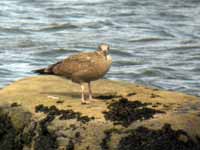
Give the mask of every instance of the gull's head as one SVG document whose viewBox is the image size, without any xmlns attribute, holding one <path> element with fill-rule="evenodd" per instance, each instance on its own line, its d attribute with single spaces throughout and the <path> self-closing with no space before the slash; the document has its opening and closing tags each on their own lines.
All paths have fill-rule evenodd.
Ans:
<svg viewBox="0 0 200 150">
<path fill-rule="evenodd" d="M 107 44 L 100 44 L 98 48 L 98 51 L 103 52 L 103 53 L 106 57 L 110 49 L 110 46 Z"/>
</svg>

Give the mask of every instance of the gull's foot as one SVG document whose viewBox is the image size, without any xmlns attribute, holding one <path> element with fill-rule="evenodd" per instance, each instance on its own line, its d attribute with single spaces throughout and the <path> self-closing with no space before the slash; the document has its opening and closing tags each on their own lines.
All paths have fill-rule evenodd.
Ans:
<svg viewBox="0 0 200 150">
<path fill-rule="evenodd" d="M 89 101 L 83 100 L 85 101 L 83 101 L 82 99 L 81 103 L 84 104 L 89 104 L 91 102 Z"/>
</svg>

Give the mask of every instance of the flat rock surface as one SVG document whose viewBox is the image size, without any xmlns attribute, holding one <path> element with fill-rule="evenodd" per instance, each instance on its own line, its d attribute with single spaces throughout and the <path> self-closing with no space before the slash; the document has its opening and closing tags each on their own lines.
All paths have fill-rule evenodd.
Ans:
<svg viewBox="0 0 200 150">
<path fill-rule="evenodd" d="M 38 76 L 20 80 L 0 90 L 0 135 L 4 138 L 0 138 L 0 149 L 11 150 L 20 149 L 27 150 L 31 149 L 44 150 L 50 149 L 69 150 L 109 150 L 160 149 L 193 149 L 195 150 L 200 148 L 200 108 L 200 98 L 181 93 L 150 88 L 121 81 L 99 80 L 92 83 L 93 94 L 95 101 L 83 106 L 80 100 L 80 86 L 68 80 L 54 76 Z"/>
</svg>

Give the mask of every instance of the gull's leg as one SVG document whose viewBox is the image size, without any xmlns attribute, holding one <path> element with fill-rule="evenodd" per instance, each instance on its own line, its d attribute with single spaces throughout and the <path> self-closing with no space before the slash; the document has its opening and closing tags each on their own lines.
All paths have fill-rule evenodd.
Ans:
<svg viewBox="0 0 200 150">
<path fill-rule="evenodd" d="M 91 87 L 91 82 L 88 82 L 88 86 L 89 94 L 89 99 L 90 101 L 94 101 L 94 102 L 98 100 L 94 99 L 93 100 Z"/>
<path fill-rule="evenodd" d="M 92 95 L 91 84 L 92 83 L 88 82 L 88 86 L 89 94 L 89 100 L 92 100 Z"/>
<path fill-rule="evenodd" d="M 85 85 L 81 84 L 81 100 L 82 104 L 85 104 L 86 102 L 84 96 L 84 86 Z"/>
<path fill-rule="evenodd" d="M 85 100 L 84 91 L 84 86 L 81 82 L 81 100 L 82 104 L 86 104 L 89 103 L 89 102 Z"/>
</svg>

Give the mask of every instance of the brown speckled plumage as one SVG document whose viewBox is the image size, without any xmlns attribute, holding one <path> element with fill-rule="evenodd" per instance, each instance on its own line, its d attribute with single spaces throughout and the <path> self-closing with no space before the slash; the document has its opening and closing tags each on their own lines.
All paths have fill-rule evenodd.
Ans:
<svg viewBox="0 0 200 150">
<path fill-rule="evenodd" d="M 101 44 L 96 52 L 85 52 L 73 55 L 48 67 L 43 69 L 36 70 L 35 72 L 42 74 L 49 74 L 61 76 L 70 79 L 74 82 L 82 84 L 83 82 L 87 82 L 89 85 L 91 81 L 93 81 L 103 77 L 109 69 L 112 63 L 112 58 L 108 55 L 109 47 L 107 44 Z M 89 90 L 89 94 L 91 94 L 90 92 Z M 84 99 L 83 96 L 82 99 Z"/>
</svg>

